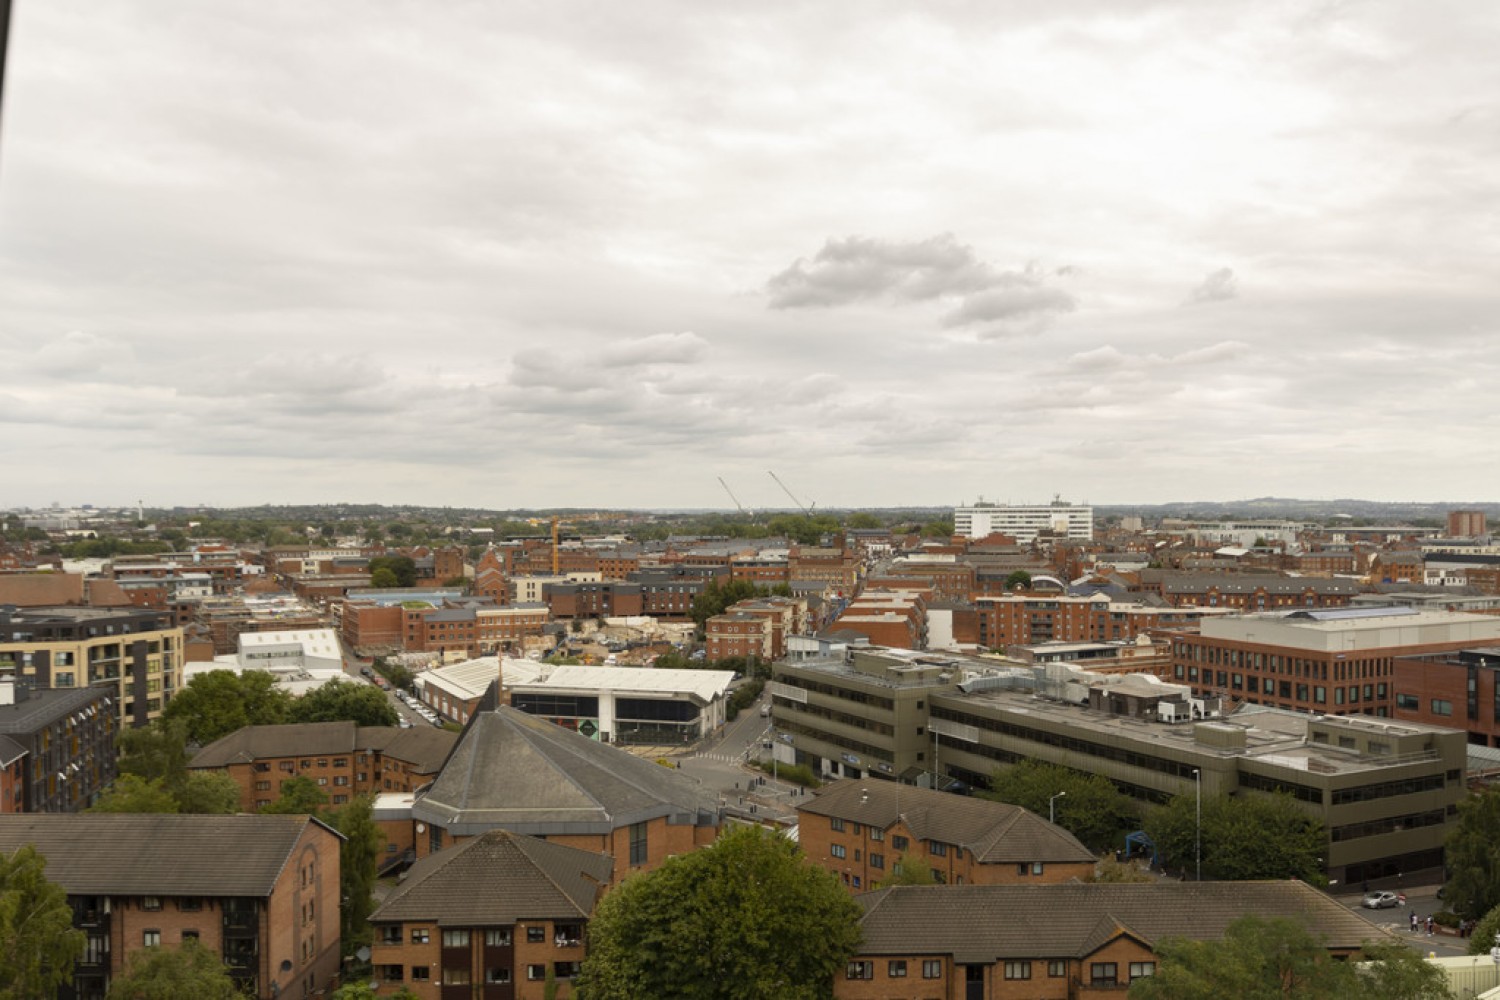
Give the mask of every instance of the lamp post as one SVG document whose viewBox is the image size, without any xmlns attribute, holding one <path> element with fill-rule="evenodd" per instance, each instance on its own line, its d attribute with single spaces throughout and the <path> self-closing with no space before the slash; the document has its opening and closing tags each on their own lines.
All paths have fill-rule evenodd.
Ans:
<svg viewBox="0 0 1500 1000">
<path fill-rule="evenodd" d="M 1049 822 L 1055 824 L 1055 803 L 1058 798 L 1066 796 L 1067 791 L 1062 791 L 1049 798 Z"/>
<path fill-rule="evenodd" d="M 1195 881 L 1201 882 L 1201 769 L 1194 769 L 1193 773 L 1195 780 Z"/>
</svg>

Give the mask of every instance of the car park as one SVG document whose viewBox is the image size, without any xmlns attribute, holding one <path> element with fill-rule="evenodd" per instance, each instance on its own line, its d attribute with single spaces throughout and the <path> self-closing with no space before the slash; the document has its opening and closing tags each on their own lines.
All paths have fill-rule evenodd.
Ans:
<svg viewBox="0 0 1500 1000">
<path fill-rule="evenodd" d="M 1377 909 L 1398 907 L 1401 903 L 1400 897 L 1394 891 L 1376 891 L 1365 894 L 1361 904 L 1364 908 Z"/>
</svg>

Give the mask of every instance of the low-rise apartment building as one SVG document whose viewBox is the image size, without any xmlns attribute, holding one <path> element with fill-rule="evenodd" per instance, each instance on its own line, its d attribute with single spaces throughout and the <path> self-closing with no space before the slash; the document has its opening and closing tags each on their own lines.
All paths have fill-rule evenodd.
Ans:
<svg viewBox="0 0 1500 1000">
<path fill-rule="evenodd" d="M 8 855 L 29 843 L 47 858 L 46 878 L 64 888 L 73 912 L 73 925 L 86 935 L 85 953 L 59 996 L 66 1000 L 102 1000 L 133 954 L 149 947 L 174 948 L 190 938 L 226 963 L 230 974 L 250 995 L 263 1000 L 311 996 L 330 985 L 340 966 L 340 833 L 307 816 L 107 814 L 55 815 L 0 815 L 0 852 Z"/>
<path fill-rule="evenodd" d="M 1091 642 L 1128 641 L 1160 629 L 1189 627 L 1207 617 L 1230 612 L 1153 606 L 1135 602 L 1117 601 L 1102 593 L 1086 596 L 1011 594 L 978 598 L 974 601 L 978 623 L 978 645 L 992 649 L 1003 649 L 1011 645 L 1051 642 Z"/>
<path fill-rule="evenodd" d="M 349 721 L 244 727 L 204 747 L 189 763 L 191 769 L 222 772 L 233 778 L 240 789 L 240 809 L 252 813 L 279 800 L 284 782 L 298 776 L 315 782 L 335 807 L 348 803 L 354 795 L 411 791 L 433 778 L 457 741 L 457 733 L 425 726 L 409 728 L 359 726 Z"/>
<path fill-rule="evenodd" d="M 7 794 L 0 794 L 0 812 L 77 812 L 91 807 L 116 775 L 116 739 L 118 731 L 112 692 L 104 688 L 32 689 L 26 682 L 0 678 L 0 735 L 16 745 L 23 756 L 12 760 L 7 772 L 15 768 L 22 780 Z"/>
<path fill-rule="evenodd" d="M 1070 833 L 1017 806 L 891 782 L 849 778 L 824 787 L 811 800 L 798 805 L 799 844 L 808 860 L 836 874 L 853 893 L 874 889 L 908 864 L 927 867 L 938 883 L 952 885 L 1041 884 L 1089 878 L 1095 872 L 1095 856 Z"/>
<path fill-rule="evenodd" d="M 612 857 L 497 829 L 419 860 L 370 918 L 375 934 L 372 959 L 378 996 L 388 996 L 405 988 L 423 1000 L 442 1000 L 457 996 L 487 1000 L 542 1000 L 553 982 L 557 1000 L 568 1000 L 585 954 L 587 922 L 612 874 Z"/>
<path fill-rule="evenodd" d="M 1306 927 L 1336 959 L 1355 957 L 1364 943 L 1391 940 L 1388 934 L 1331 898 L 1300 881 L 1262 882 L 895 887 L 860 896 L 862 944 L 842 975 L 835 975 L 833 995 L 838 1000 L 884 1000 L 892 996 L 955 1000 L 1010 998 L 1032 1000 L 1111 1000 L 1124 996 L 1131 982 L 1157 973 L 1159 959 L 1154 949 L 1167 939 L 1220 940 L 1231 923 L 1242 917 L 1288 918 Z"/>
</svg>

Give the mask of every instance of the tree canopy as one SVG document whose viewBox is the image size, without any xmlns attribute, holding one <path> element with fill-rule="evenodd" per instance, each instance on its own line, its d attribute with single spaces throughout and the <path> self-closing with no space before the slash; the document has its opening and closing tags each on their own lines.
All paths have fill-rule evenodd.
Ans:
<svg viewBox="0 0 1500 1000">
<path fill-rule="evenodd" d="M 390 555 L 372 557 L 367 564 L 372 577 L 372 586 L 390 586 L 406 588 L 414 586 L 417 578 L 417 572 L 414 560 L 407 556 Z M 375 575 L 387 569 L 396 582 L 388 585 L 374 582 Z M 393 535 L 399 525 L 391 525 L 390 531 Z"/>
<path fill-rule="evenodd" d="M 7 857 L 0 856 L 0 999 L 13 1000 L 54 996 L 58 987 L 72 979 L 74 963 L 84 954 L 85 934 L 72 928 L 72 911 L 63 888 L 45 878 L 46 859 L 28 844 Z"/>
<path fill-rule="evenodd" d="M 935 872 L 921 855 L 908 853 L 902 855 L 899 861 L 892 864 L 889 876 L 875 884 L 877 888 L 886 888 L 896 886 L 929 886 L 939 884 Z"/>
<path fill-rule="evenodd" d="M 383 691 L 371 685 L 335 679 L 291 702 L 287 717 L 288 722 L 305 723 L 348 720 L 362 726 L 396 726 L 399 720 L 398 714 Z"/>
<path fill-rule="evenodd" d="M 1202 871 L 1204 880 L 1300 879 L 1316 885 L 1324 884 L 1320 861 L 1326 843 L 1322 823 L 1301 809 L 1289 794 L 1240 796 L 1214 795 L 1202 799 Z M 1195 867 L 1196 800 L 1193 794 L 1183 794 L 1147 814 L 1143 825 L 1167 865 L 1190 873 Z"/>
<path fill-rule="evenodd" d="M 366 794 L 356 797 L 335 814 L 333 823 L 345 839 L 340 845 L 341 907 L 341 945 L 345 954 L 351 954 L 373 941 L 373 932 L 368 919 L 374 908 L 373 891 L 385 841 L 385 837 L 373 819 L 373 799 Z"/>
<path fill-rule="evenodd" d="M 1480 918 L 1500 906 L 1500 790 L 1488 789 L 1459 803 L 1459 820 L 1447 837 L 1445 860 L 1449 873 L 1445 896 L 1455 912 L 1466 918 Z"/>
<path fill-rule="evenodd" d="M 163 712 L 163 718 L 183 723 L 187 740 L 201 744 L 207 744 L 249 725 L 277 724 L 285 721 L 292 699 L 286 691 L 276 688 L 276 677 L 268 671 L 249 671 L 213 670 L 197 676 L 174 696 Z"/>
<path fill-rule="evenodd" d="M 651 1000 L 662 997 L 693 997 L 702 1000 L 810 1000 L 831 995 L 832 978 L 858 947 L 860 909 L 831 873 L 806 864 L 796 846 L 781 836 L 752 826 L 730 830 L 709 848 L 671 858 L 658 870 L 629 877 L 602 900 L 589 928 L 590 944 L 578 991 L 589 1000 Z"/>
<path fill-rule="evenodd" d="M 700 631 L 705 628 L 707 619 L 723 613 L 728 607 L 742 600 L 758 597 L 770 596 L 776 590 L 759 587 L 749 580 L 739 579 L 721 583 L 717 578 L 709 582 L 699 594 L 694 597 L 691 610 L 691 616 Z"/>
<path fill-rule="evenodd" d="M 1138 828 L 1140 811 L 1136 802 L 1116 788 L 1108 779 L 1035 759 L 1027 759 L 1011 767 L 997 769 L 992 776 L 990 790 L 978 793 L 983 797 L 1020 806 L 1046 818 L 1055 809 L 1057 824 L 1070 832 L 1092 850 L 1101 851 L 1121 846 L 1123 835 Z"/>
<path fill-rule="evenodd" d="M 165 948 L 159 946 L 142 949 L 132 954 L 123 973 L 112 980 L 107 996 L 108 1000 L 181 1000 L 190 996 L 196 1000 L 241 1000 L 247 995 L 238 988 L 220 959 L 211 951 L 192 940 L 186 940 L 179 947 Z"/>
<path fill-rule="evenodd" d="M 1364 947 L 1367 966 L 1338 960 L 1302 924 L 1287 918 L 1265 919 L 1248 915 L 1230 924 L 1222 940 L 1167 939 L 1156 946 L 1157 966 L 1155 975 L 1133 980 L 1128 993 L 1130 1000 L 1279 1000 L 1290 997 L 1300 1000 L 1343 1000 L 1356 996 L 1364 1000 L 1440 1000 L 1449 996 L 1441 971 L 1423 961 L 1418 953 L 1398 943 Z"/>
</svg>

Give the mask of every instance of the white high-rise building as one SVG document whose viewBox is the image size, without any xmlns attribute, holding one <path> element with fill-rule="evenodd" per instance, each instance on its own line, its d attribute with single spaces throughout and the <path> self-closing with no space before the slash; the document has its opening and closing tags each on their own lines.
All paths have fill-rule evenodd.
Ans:
<svg viewBox="0 0 1500 1000">
<path fill-rule="evenodd" d="M 1093 510 L 1090 506 L 1076 505 L 1056 499 L 1051 504 L 1029 505 L 990 504 L 981 499 L 976 505 L 954 509 L 954 529 L 956 534 L 977 540 L 993 533 L 1013 536 L 1019 544 L 1030 544 L 1042 531 L 1077 539 L 1091 539 L 1093 534 Z"/>
</svg>

